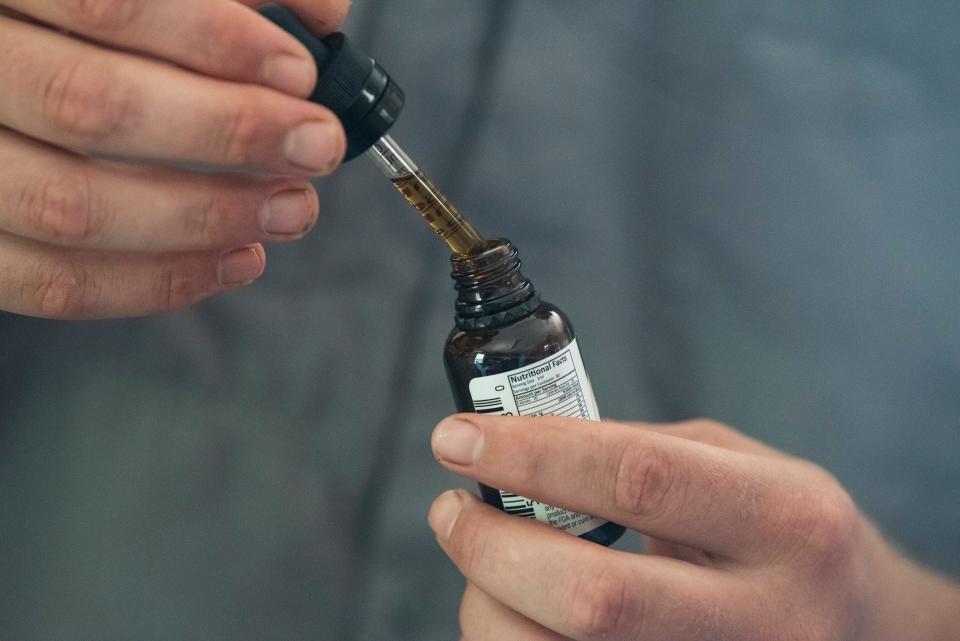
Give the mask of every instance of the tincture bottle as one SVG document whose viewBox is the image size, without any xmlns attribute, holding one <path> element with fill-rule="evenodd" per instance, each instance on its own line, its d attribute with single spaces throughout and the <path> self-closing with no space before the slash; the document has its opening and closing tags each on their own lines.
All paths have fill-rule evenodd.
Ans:
<svg viewBox="0 0 960 641">
<path fill-rule="evenodd" d="M 553 305 L 541 300 L 530 281 L 523 276 L 517 250 L 508 239 L 489 241 L 485 250 L 474 254 L 454 254 L 451 259 L 457 297 L 454 329 L 449 336 L 444 349 L 445 367 L 458 411 L 521 416 L 563 415 L 597 421 L 600 417 L 571 324 L 563 312 Z M 487 503 L 512 515 L 537 519 L 574 535 L 604 545 L 609 545 L 622 537 L 624 526 L 588 515 L 571 512 L 480 484 L 481 495 Z"/>
</svg>

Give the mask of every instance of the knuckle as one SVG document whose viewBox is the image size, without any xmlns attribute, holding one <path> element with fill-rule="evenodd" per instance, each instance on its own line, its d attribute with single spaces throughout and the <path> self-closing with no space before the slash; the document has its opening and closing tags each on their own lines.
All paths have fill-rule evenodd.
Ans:
<svg viewBox="0 0 960 641">
<path fill-rule="evenodd" d="M 71 174 L 55 173 L 44 175 L 26 185 L 21 192 L 15 214 L 28 229 L 32 229 L 43 239 L 77 243 L 99 236 L 102 232 L 106 223 L 106 214 L 102 201 L 94 191 L 89 177 L 82 172 Z"/>
<path fill-rule="evenodd" d="M 64 263 L 42 275 L 39 284 L 33 292 L 34 302 L 43 317 L 58 319 L 70 319 L 79 317 L 85 311 L 93 289 L 91 285 L 92 277 L 85 268 L 78 264 Z"/>
<path fill-rule="evenodd" d="M 157 310 L 172 310 L 184 307 L 194 302 L 199 293 L 194 280 L 184 273 L 172 267 L 160 270 L 156 276 L 153 299 Z"/>
<path fill-rule="evenodd" d="M 707 418 L 698 418 L 684 423 L 689 435 L 693 440 L 710 445 L 720 447 L 727 447 L 738 439 L 742 438 L 742 435 L 735 429 L 721 422 Z"/>
<path fill-rule="evenodd" d="M 188 206 L 184 209 L 180 218 L 181 224 L 181 232 L 184 238 L 189 240 L 191 246 L 202 248 L 210 248 L 214 247 L 222 234 L 222 222 L 225 218 L 225 207 L 216 196 L 209 196 L 201 201 Z"/>
<path fill-rule="evenodd" d="M 568 625 L 575 638 L 592 639 L 616 638 L 625 633 L 638 634 L 643 622 L 643 599 L 637 598 L 635 590 L 623 573 L 608 568 L 581 577 L 576 584 L 571 600 L 566 611 L 569 617 Z"/>
<path fill-rule="evenodd" d="M 124 130 L 135 117 L 134 103 L 123 82 L 116 82 L 106 65 L 93 63 L 90 59 L 81 59 L 66 64 L 55 70 L 43 85 L 41 102 L 43 115 L 54 128 L 68 134 L 86 139 L 115 134 Z"/>
<path fill-rule="evenodd" d="M 797 460 L 796 465 L 807 466 L 812 473 L 807 478 L 812 480 L 798 500 L 792 502 L 792 509 L 783 511 L 777 520 L 776 528 L 778 532 L 784 557 L 781 561 L 800 567 L 807 567 L 814 572 L 836 572 L 847 566 L 857 546 L 864 522 L 856 505 L 850 496 L 830 474 L 815 464 Z"/>
<path fill-rule="evenodd" d="M 229 165 L 249 165 L 254 159 L 254 148 L 261 131 L 262 112 L 256 99 L 238 101 L 224 120 L 224 124 L 219 145 L 223 162 Z"/>
<path fill-rule="evenodd" d="M 244 22 L 236 19 L 240 13 L 235 5 L 222 3 L 206 3 L 198 8 L 196 33 L 202 34 L 203 38 L 197 45 L 202 50 L 205 61 L 214 68 L 222 70 L 235 66 L 238 52 L 248 47 L 250 34 L 244 27 Z"/>
<path fill-rule="evenodd" d="M 718 438 L 731 433 L 734 430 L 725 424 L 715 420 L 707 418 L 699 418 L 687 422 L 693 432 L 702 438 L 696 440 L 703 440 L 707 442 L 712 442 L 718 440 Z"/>
<path fill-rule="evenodd" d="M 135 20 L 141 8 L 141 3 L 135 0 L 59 0 L 60 5 L 73 28 L 83 31 L 89 31 L 99 33 L 118 33 L 127 30 Z"/>
<path fill-rule="evenodd" d="M 837 485 L 819 495 L 805 512 L 805 517 L 801 525 L 805 533 L 805 546 L 815 559 L 820 559 L 832 564 L 846 556 L 852 551 L 860 520 L 858 510 L 849 495 Z"/>
<path fill-rule="evenodd" d="M 683 485 L 679 468 L 674 463 L 673 457 L 662 447 L 649 445 L 633 439 L 621 452 L 615 471 L 614 508 L 622 512 L 633 515 L 644 520 L 656 519 L 668 511 L 671 505 L 683 500 L 676 495 L 683 492 Z"/>
</svg>

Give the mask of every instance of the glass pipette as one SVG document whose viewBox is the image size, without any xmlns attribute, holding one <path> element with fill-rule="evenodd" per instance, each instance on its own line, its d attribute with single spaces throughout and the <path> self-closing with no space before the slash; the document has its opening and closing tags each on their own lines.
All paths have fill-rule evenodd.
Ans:
<svg viewBox="0 0 960 641">
<path fill-rule="evenodd" d="M 420 169 L 389 135 L 385 135 L 375 143 L 365 152 L 391 181 L 395 187 L 444 241 L 453 253 L 462 254 L 473 254 L 485 249 L 485 240 L 472 225 Z"/>
</svg>

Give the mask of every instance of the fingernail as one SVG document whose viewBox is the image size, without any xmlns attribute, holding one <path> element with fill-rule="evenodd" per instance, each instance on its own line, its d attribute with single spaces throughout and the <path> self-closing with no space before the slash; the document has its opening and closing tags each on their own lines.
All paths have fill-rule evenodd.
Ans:
<svg viewBox="0 0 960 641">
<path fill-rule="evenodd" d="M 455 523 L 463 508 L 463 500 L 458 491 L 452 490 L 446 492 L 436 499 L 431 508 L 428 517 L 428 522 L 438 538 L 444 541 L 448 540 Z"/>
<path fill-rule="evenodd" d="M 237 285 L 251 282 L 259 277 L 263 273 L 264 263 L 256 248 L 252 246 L 235 250 L 224 255 L 221 259 L 219 266 L 219 280 L 222 285 Z"/>
<path fill-rule="evenodd" d="M 295 96 L 302 97 L 310 94 L 316 81 L 316 66 L 312 60 L 288 54 L 275 54 L 266 58 L 261 65 L 259 78 L 261 83 L 265 85 Z"/>
<path fill-rule="evenodd" d="M 260 213 L 260 224 L 264 233 L 279 235 L 299 235 L 305 233 L 312 225 L 314 218 L 314 209 L 307 190 L 289 190 L 274 194 L 262 205 Z"/>
<path fill-rule="evenodd" d="M 476 461 L 483 447 L 483 436 L 481 432 L 473 423 L 457 418 L 452 418 L 441 422 L 434 432 L 433 439 L 433 448 L 437 457 L 445 461 L 462 465 L 470 465 Z"/>
<path fill-rule="evenodd" d="M 284 145 L 284 154 L 290 162 L 310 171 L 322 173 L 331 171 L 340 160 L 341 149 L 339 132 L 337 126 L 332 123 L 323 121 L 310 121 L 297 126 L 288 133 Z"/>
</svg>

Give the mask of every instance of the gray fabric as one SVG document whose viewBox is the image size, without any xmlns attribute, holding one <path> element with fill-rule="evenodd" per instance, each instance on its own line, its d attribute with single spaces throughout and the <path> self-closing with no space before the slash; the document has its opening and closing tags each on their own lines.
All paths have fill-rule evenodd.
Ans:
<svg viewBox="0 0 960 641">
<path fill-rule="evenodd" d="M 954 3 L 637 2 L 356 1 L 350 27 L 402 82 L 411 99 L 395 136 L 488 232 L 513 238 L 541 292 L 573 317 L 602 411 L 610 417 L 661 420 L 708 415 L 832 470 L 890 536 L 921 561 L 960 575 L 960 307 L 957 251 L 960 151 L 959 7 Z M 456 638 L 456 606 L 462 581 L 437 550 L 424 520 L 431 498 L 457 481 L 436 467 L 427 448 L 431 426 L 452 408 L 440 362 L 440 348 L 451 325 L 452 297 L 443 250 L 372 168 L 361 159 L 321 184 L 322 222 L 307 242 L 270 251 L 268 275 L 248 290 L 161 318 L 65 325 L 0 314 L 0 637 L 23 639 L 304 639 L 435 640 Z M 500 37 L 504 43 L 502 66 L 489 53 Z"/>
</svg>

